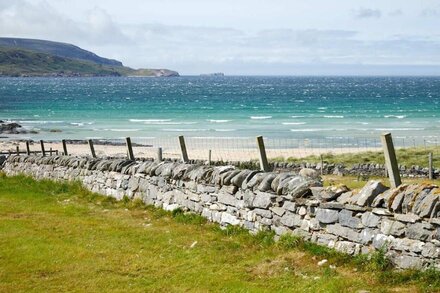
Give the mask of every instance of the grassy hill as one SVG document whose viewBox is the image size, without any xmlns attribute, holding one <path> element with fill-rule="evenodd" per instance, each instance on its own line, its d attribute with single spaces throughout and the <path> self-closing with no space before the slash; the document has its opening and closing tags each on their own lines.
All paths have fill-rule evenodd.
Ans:
<svg viewBox="0 0 440 293">
<path fill-rule="evenodd" d="M 11 38 L 0 38 L 0 76 L 11 76 L 15 77 L 24 76 L 142 76 L 159 77 L 180 76 L 177 72 L 166 69 L 135 69 L 123 66 L 121 62 L 114 60 L 100 57 L 93 53 L 82 49 L 73 45 L 48 41 Z"/>
<path fill-rule="evenodd" d="M 15 49 L 0 47 L 0 76 L 121 76 L 120 67 L 115 67 L 100 65 L 91 62 L 83 61 L 60 57 L 52 55 L 19 49 Z"/>
<path fill-rule="evenodd" d="M 11 38 L 0 38 L 0 46 L 16 49 L 21 49 L 34 51 L 53 55 L 66 58 L 83 60 L 92 62 L 97 64 L 113 66 L 123 66 L 122 62 L 116 60 L 104 58 L 97 55 L 89 51 L 80 48 L 74 45 L 70 44 L 63 43 L 44 40 L 33 39 Z"/>
</svg>

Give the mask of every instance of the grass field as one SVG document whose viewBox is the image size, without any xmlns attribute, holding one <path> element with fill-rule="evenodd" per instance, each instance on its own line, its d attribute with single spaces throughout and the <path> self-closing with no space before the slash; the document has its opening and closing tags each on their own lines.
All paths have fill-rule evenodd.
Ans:
<svg viewBox="0 0 440 293">
<path fill-rule="evenodd" d="M 415 165 L 423 167 L 428 167 L 428 154 L 433 152 L 433 166 L 439 168 L 440 166 L 440 147 L 430 146 L 429 147 L 403 148 L 396 148 L 396 156 L 399 164 L 408 167 Z M 355 164 L 363 164 L 367 163 L 384 164 L 384 156 L 382 151 L 367 151 L 366 152 L 339 154 L 327 153 L 322 155 L 324 162 L 332 164 L 342 164 L 346 166 L 351 166 Z M 321 161 L 321 157 L 312 155 L 304 158 L 277 158 L 272 161 L 286 162 L 284 161 L 295 163 L 308 162 L 317 163 Z"/>
<path fill-rule="evenodd" d="M 432 269 L 425 272 L 410 271 L 398 272 L 390 270 L 383 255 L 377 252 L 370 261 L 363 257 L 352 258 L 300 240 L 294 237 L 284 237 L 277 243 L 273 242 L 271 232 L 262 232 L 254 236 L 240 229 L 231 227 L 223 230 L 198 216 L 179 212 L 171 213 L 145 206 L 137 202 L 123 201 L 119 202 L 87 192 L 78 184 L 62 184 L 49 181 L 35 181 L 26 177 L 6 177 L 0 173 L 0 292 L 52 292 L 71 291 L 104 292 L 204 292 L 208 291 L 237 292 L 353 292 L 366 289 L 372 292 L 434 292 L 440 290 L 440 274 Z M 324 266 L 318 266 L 318 262 L 324 259 L 329 260 Z"/>
</svg>

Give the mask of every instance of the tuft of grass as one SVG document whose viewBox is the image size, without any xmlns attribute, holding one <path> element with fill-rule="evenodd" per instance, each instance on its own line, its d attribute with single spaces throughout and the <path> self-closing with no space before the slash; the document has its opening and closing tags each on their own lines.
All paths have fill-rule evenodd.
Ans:
<svg viewBox="0 0 440 293">
<path fill-rule="evenodd" d="M 179 223 L 187 224 L 200 225 L 204 224 L 208 221 L 207 220 L 201 216 L 197 214 L 189 212 L 184 212 L 182 209 L 178 208 L 171 212 L 173 218 Z"/>
<path fill-rule="evenodd" d="M 283 234 L 279 239 L 277 243 L 278 246 L 283 249 L 288 250 L 296 248 L 298 248 L 301 243 L 303 243 L 303 240 L 298 236 L 290 234 Z"/>
</svg>

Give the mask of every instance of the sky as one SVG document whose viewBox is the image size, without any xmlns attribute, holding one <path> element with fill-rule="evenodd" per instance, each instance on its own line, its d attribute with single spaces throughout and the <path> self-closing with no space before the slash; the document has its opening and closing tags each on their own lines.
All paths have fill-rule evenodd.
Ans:
<svg viewBox="0 0 440 293">
<path fill-rule="evenodd" d="M 175 70 L 184 75 L 196 75 L 201 73 L 222 72 L 229 75 L 440 75 L 440 0 L 217 0 L 4 0 L 0 0 L 0 36 L 43 39 L 71 43 L 104 57 L 116 59 L 133 68 L 167 68 Z"/>
</svg>

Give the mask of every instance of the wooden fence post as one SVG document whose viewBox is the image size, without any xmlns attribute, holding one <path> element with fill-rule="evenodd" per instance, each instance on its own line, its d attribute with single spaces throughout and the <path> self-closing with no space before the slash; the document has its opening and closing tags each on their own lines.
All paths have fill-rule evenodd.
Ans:
<svg viewBox="0 0 440 293">
<path fill-rule="evenodd" d="M 162 148 L 160 147 L 158 147 L 157 152 L 157 161 L 161 162 L 163 160 L 162 153 Z"/>
<path fill-rule="evenodd" d="M 41 149 L 42 153 L 42 156 L 45 156 L 46 155 L 44 145 L 44 141 L 42 140 L 40 140 Z"/>
<path fill-rule="evenodd" d="M 208 153 L 208 165 L 211 165 L 212 157 L 212 150 L 210 149 Z"/>
<path fill-rule="evenodd" d="M 53 152 L 52 147 L 50 147 L 49 151 L 49 155 L 52 156 Z"/>
<path fill-rule="evenodd" d="M 432 180 L 433 178 L 433 154 L 431 151 L 428 155 L 428 159 L 429 179 Z"/>
<path fill-rule="evenodd" d="M 93 158 L 96 158 L 96 155 L 94 147 L 93 140 L 91 139 L 89 139 L 88 142 L 90 148 L 91 154 Z"/>
<path fill-rule="evenodd" d="M 125 141 L 126 139 L 127 152 L 129 160 L 133 160 L 134 161 L 135 159 L 132 147 L 131 139 L 130 137 L 126 137 Z"/>
<path fill-rule="evenodd" d="M 320 169 L 321 177 L 323 174 L 323 163 L 324 165 L 323 156 L 322 154 L 320 155 L 321 165 Z"/>
<path fill-rule="evenodd" d="M 381 140 L 383 147 L 386 165 L 387 168 L 391 186 L 393 188 L 395 188 L 401 185 L 401 180 L 396 156 L 392 138 L 391 133 L 385 133 L 381 135 Z"/>
<path fill-rule="evenodd" d="M 30 145 L 29 141 L 26 141 L 26 151 L 27 155 L 30 155 L 31 153 L 30 149 Z"/>
<path fill-rule="evenodd" d="M 16 146 L 16 154 L 19 155 L 20 155 L 20 150 L 19 146 Z"/>
<path fill-rule="evenodd" d="M 68 156 L 67 146 L 66 141 L 64 138 L 62 141 L 63 152 L 65 156 Z"/>
<path fill-rule="evenodd" d="M 265 148 L 264 141 L 262 136 L 259 136 L 255 139 L 257 139 L 257 144 L 259 152 L 260 164 L 260 169 L 265 172 L 268 172 L 269 170 L 269 166 L 266 154 Z"/>
<path fill-rule="evenodd" d="M 182 162 L 187 163 L 189 161 L 186 146 L 184 136 L 179 136 L 179 142 L 181 150 L 182 160 Z"/>
</svg>

